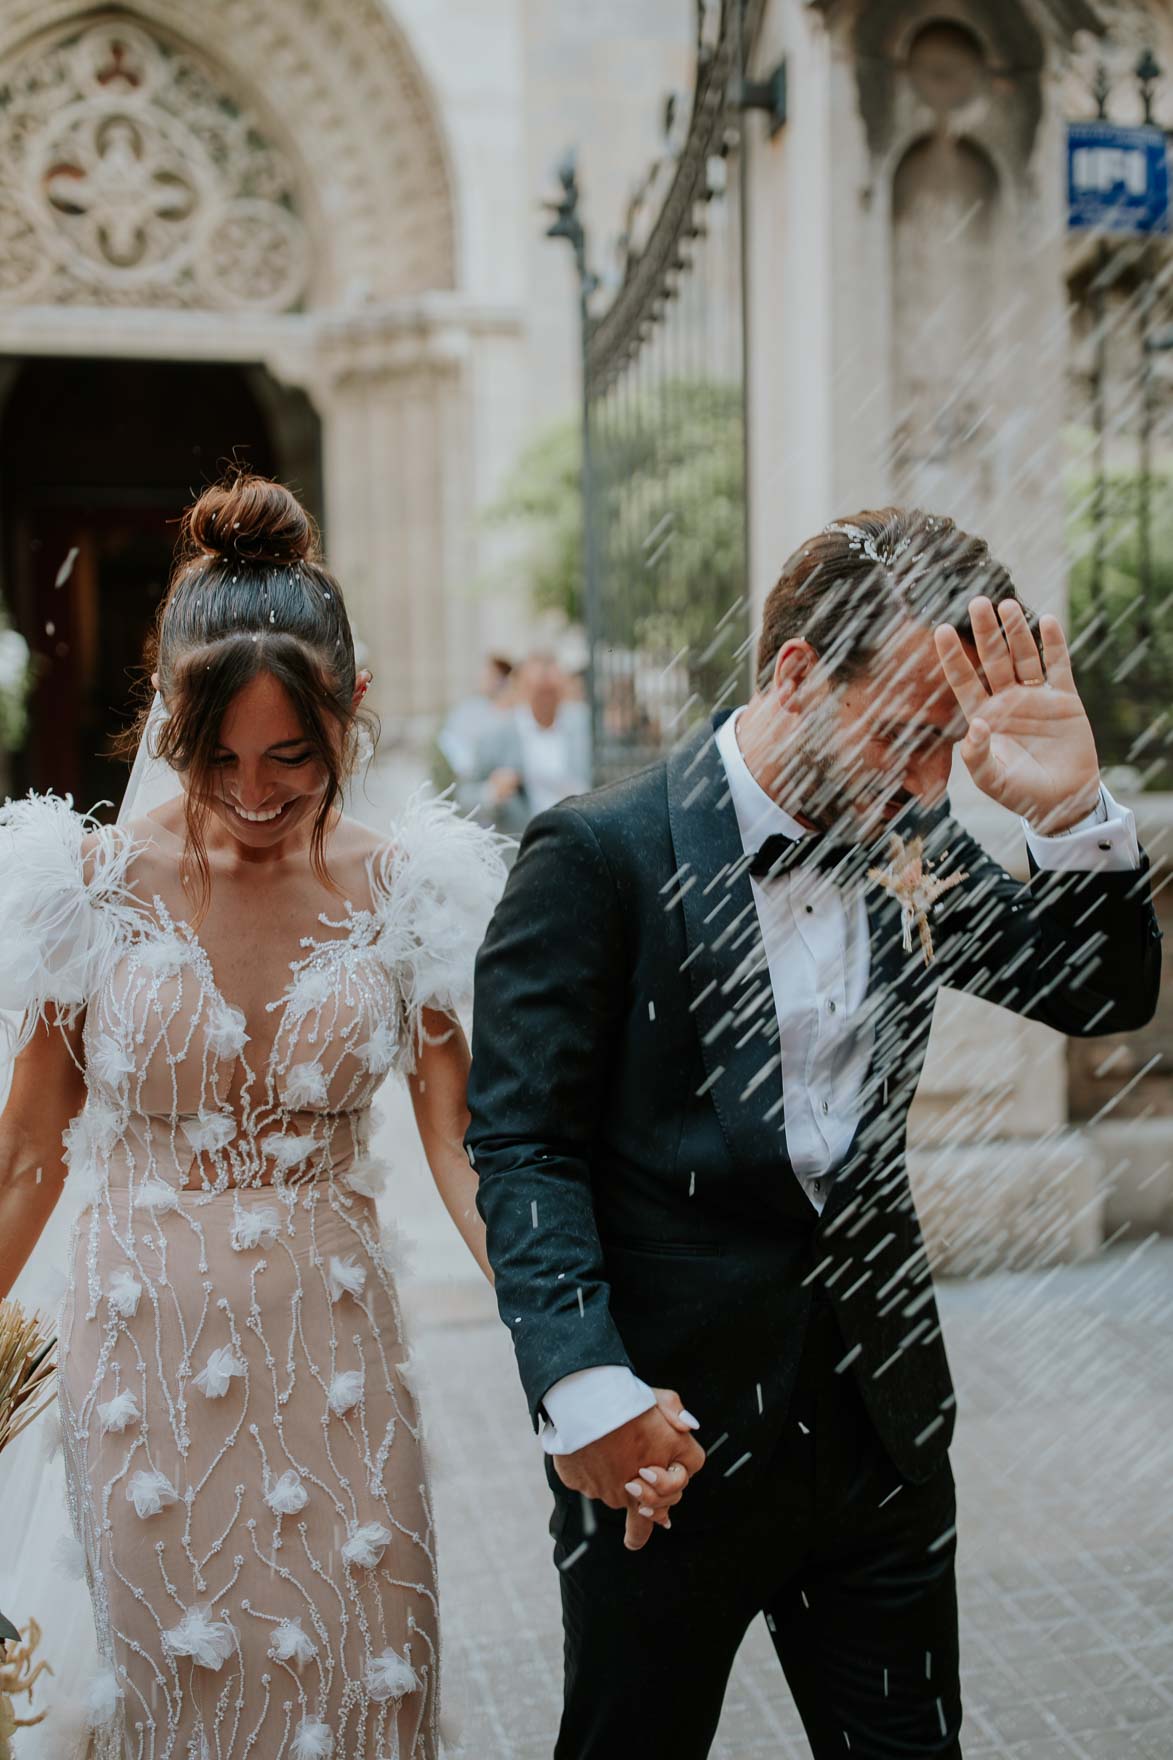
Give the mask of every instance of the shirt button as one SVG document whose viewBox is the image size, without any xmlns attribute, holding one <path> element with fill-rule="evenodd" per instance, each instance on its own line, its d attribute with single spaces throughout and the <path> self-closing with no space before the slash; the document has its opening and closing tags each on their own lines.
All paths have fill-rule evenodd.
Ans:
<svg viewBox="0 0 1173 1760">
<path fill-rule="evenodd" d="M 825 1098 L 821 1103 L 821 1110 L 824 1116 L 828 1115 L 830 1110 L 829 1103 Z"/>
<path fill-rule="evenodd" d="M 811 904 L 807 903 L 804 907 L 806 914 L 813 914 L 813 907 Z"/>
<path fill-rule="evenodd" d="M 1101 851 L 1110 851 L 1112 847 L 1111 843 L 1108 841 L 1100 841 L 1098 846 Z"/>
<path fill-rule="evenodd" d="M 837 1005 L 834 999 L 828 999 L 827 1004 L 827 1011 L 830 1015 L 836 1013 L 837 1009 Z"/>
</svg>

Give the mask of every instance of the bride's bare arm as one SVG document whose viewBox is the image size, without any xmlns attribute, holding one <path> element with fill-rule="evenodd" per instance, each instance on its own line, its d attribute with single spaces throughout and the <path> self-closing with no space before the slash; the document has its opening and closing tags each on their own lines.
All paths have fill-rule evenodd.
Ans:
<svg viewBox="0 0 1173 1760">
<path fill-rule="evenodd" d="M 443 1202 L 486 1278 L 493 1282 L 485 1245 L 485 1228 L 476 1208 L 477 1179 L 462 1144 L 469 1117 L 466 1100 L 468 1074 L 471 1062 L 468 1045 L 459 1022 L 445 1013 L 425 1009 L 423 1016 L 425 1036 L 409 1086 L 417 1124 L 428 1163 Z"/>
<path fill-rule="evenodd" d="M 7 1296 L 41 1234 L 62 1191 L 67 1169 L 63 1161 L 62 1133 L 85 1104 L 86 1092 L 82 1061 L 82 1021 L 82 1016 L 67 1030 L 51 1020 L 39 1024 L 35 1036 L 16 1059 L 8 1101 L 0 1117 L 0 1297 Z"/>
</svg>

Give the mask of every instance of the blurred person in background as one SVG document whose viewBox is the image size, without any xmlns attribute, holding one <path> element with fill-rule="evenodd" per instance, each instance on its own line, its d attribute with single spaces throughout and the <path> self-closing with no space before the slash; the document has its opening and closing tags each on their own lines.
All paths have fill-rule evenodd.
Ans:
<svg viewBox="0 0 1173 1760">
<path fill-rule="evenodd" d="M 502 832 L 519 836 L 534 815 L 590 787 L 590 723 L 588 705 L 572 697 L 567 674 L 553 651 L 543 649 L 530 652 L 516 674 L 515 707 L 480 739 L 473 777 L 457 787 L 457 799 L 467 808 L 475 807 Z"/>
<path fill-rule="evenodd" d="M 437 737 L 438 752 L 450 773 L 448 780 L 467 780 L 475 776 L 480 742 L 504 721 L 511 701 L 510 688 L 514 670 L 512 662 L 501 654 L 488 654 L 484 659 L 479 692 L 454 704 Z"/>
</svg>

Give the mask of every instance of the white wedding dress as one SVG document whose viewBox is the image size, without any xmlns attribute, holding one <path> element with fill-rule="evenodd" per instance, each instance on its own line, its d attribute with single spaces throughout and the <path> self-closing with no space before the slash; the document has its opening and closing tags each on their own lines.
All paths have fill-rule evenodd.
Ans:
<svg viewBox="0 0 1173 1760">
<path fill-rule="evenodd" d="M 303 958 L 274 978 L 274 1032 L 229 1005 L 195 931 L 130 888 L 128 835 L 105 826 L 84 869 L 82 838 L 95 827 L 51 795 L 0 807 L 0 1007 L 25 1011 L 24 1036 L 50 1003 L 68 1018 L 83 1011 L 87 1104 L 66 1132 L 67 1200 L 82 1207 L 72 1231 L 59 1349 L 59 1402 L 69 1507 L 90 1594 L 102 1670 L 93 1693 L 95 1760 L 428 1760 L 439 1751 L 435 1540 L 414 1396 L 407 1377 L 395 1289 L 373 1202 L 383 1172 L 370 1155 L 371 1100 L 387 1074 L 412 1068 L 425 1006 L 451 1011 L 471 987 L 472 961 L 505 874 L 494 837 L 457 816 L 449 803 L 416 796 L 367 870 L 370 896 L 306 927 Z M 250 1043 L 272 1040 L 269 1056 L 249 1063 Z"/>
</svg>

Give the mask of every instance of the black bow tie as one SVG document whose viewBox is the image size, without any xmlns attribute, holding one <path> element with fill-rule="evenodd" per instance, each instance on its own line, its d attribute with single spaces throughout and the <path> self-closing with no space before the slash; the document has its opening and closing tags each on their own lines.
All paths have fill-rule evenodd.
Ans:
<svg viewBox="0 0 1173 1760">
<path fill-rule="evenodd" d="M 780 833 L 771 834 L 754 854 L 750 862 L 748 872 L 753 878 L 762 879 L 788 873 L 797 867 L 822 873 L 841 881 L 855 876 L 866 863 L 870 853 L 859 845 L 849 843 L 827 833 L 812 832 L 799 838 L 792 838 Z"/>
</svg>

